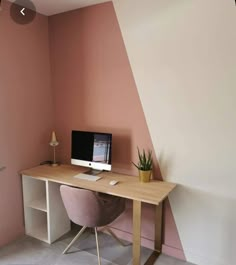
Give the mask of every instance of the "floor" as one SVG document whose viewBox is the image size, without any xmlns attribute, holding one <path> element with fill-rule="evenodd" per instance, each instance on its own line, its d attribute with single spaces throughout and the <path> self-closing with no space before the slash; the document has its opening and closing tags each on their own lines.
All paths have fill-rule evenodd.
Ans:
<svg viewBox="0 0 236 265">
<path fill-rule="evenodd" d="M 96 246 L 94 234 L 90 233 L 89 231 L 85 231 L 84 233 L 78 241 L 74 243 L 68 254 L 64 255 L 61 254 L 76 233 L 76 231 L 72 231 L 51 245 L 42 242 L 26 236 L 11 244 L 1 249 L 0 250 L 0 265 L 97 265 Z M 110 236 L 100 232 L 99 235 L 100 253 L 102 265 L 132 265 L 132 244 L 125 247 L 120 245 Z M 162 254 L 155 263 L 155 265 L 192 265 L 190 264 Z M 142 265 L 144 263 L 152 251 L 146 248 L 142 248 Z"/>
</svg>

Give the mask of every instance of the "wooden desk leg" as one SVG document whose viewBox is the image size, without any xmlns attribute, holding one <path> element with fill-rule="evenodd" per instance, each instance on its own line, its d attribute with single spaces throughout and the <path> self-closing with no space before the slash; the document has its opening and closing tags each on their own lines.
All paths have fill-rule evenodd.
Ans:
<svg viewBox="0 0 236 265">
<path fill-rule="evenodd" d="M 140 265 L 140 261 L 141 243 L 141 201 L 135 201 L 134 199 L 133 204 L 133 265 Z"/>
<path fill-rule="evenodd" d="M 145 265 L 153 265 L 161 253 L 162 249 L 162 207 L 163 209 L 162 202 L 160 204 L 155 206 L 155 232 L 154 247 L 154 251 L 145 263 Z"/>
<path fill-rule="evenodd" d="M 160 254 L 162 250 L 162 212 L 163 204 L 162 202 L 158 205 L 156 205 L 155 210 L 155 238 L 154 247 L 155 251 L 159 253 Z"/>
</svg>

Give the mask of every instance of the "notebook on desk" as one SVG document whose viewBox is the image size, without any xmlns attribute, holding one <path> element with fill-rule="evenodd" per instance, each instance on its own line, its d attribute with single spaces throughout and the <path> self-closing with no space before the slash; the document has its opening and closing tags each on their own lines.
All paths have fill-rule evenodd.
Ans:
<svg viewBox="0 0 236 265">
<path fill-rule="evenodd" d="M 92 175 L 84 174 L 85 173 L 80 173 L 74 176 L 74 178 L 76 178 L 84 180 L 92 181 L 96 181 L 100 179 L 101 179 L 101 177 Z"/>
</svg>

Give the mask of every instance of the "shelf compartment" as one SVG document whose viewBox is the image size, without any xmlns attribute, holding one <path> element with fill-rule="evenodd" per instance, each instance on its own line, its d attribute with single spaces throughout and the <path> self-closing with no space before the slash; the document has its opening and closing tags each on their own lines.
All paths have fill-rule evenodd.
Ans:
<svg viewBox="0 0 236 265">
<path fill-rule="evenodd" d="M 47 217 L 47 213 L 43 211 L 35 209 L 28 207 L 26 207 L 25 210 L 25 222 L 26 234 L 33 237 L 45 242 L 49 243 L 48 236 Z"/>
<path fill-rule="evenodd" d="M 34 202 L 36 202 L 36 207 L 43 207 L 44 211 L 46 209 L 44 205 L 41 205 L 41 202 L 46 201 L 46 182 L 42 180 L 38 180 L 31 177 L 25 176 L 23 178 L 23 182 L 24 206 L 29 206 L 33 204 L 33 209 L 34 207 Z M 37 202 L 38 200 L 38 204 Z"/>
<path fill-rule="evenodd" d="M 29 202 L 27 206 L 28 207 L 39 210 L 46 212 L 47 212 L 47 208 L 46 199 L 45 197 L 43 198 Z"/>
<path fill-rule="evenodd" d="M 44 242 L 49 243 L 48 238 L 47 227 L 44 225 L 40 226 L 39 226 L 32 231 L 27 233 L 26 234 L 30 236 L 40 240 Z"/>
</svg>

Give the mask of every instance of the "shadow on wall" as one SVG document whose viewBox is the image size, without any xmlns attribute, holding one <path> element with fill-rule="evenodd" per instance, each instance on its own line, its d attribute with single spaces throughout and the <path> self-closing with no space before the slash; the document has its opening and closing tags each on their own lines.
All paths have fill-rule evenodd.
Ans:
<svg viewBox="0 0 236 265">
<path fill-rule="evenodd" d="M 167 155 L 163 152 L 165 151 L 161 151 L 158 157 L 158 163 L 160 174 L 161 175 L 163 180 L 168 181 L 168 177 L 169 175 L 170 177 L 173 164 L 173 159 L 170 155 L 166 156 Z"/>
<path fill-rule="evenodd" d="M 235 228 L 236 220 L 236 198 L 231 198 L 224 196 L 186 186 L 179 185 L 170 195 L 171 206 L 175 208 L 175 219 L 178 220 L 177 226 L 180 234 L 186 256 L 188 261 L 198 264 L 206 264 L 213 265 L 217 264 L 221 265 L 230 264 L 228 265 L 235 264 L 236 256 L 235 248 L 236 244 L 236 232 Z"/>
<path fill-rule="evenodd" d="M 120 131 L 118 132 L 114 132 L 113 134 L 112 153 L 112 159 L 114 168 L 122 168 L 126 170 L 132 170 L 132 164 L 131 162 L 133 158 L 132 159 L 132 155 L 131 148 L 132 148 L 131 143 L 131 136 L 129 131 L 125 131 L 121 132 Z"/>
<path fill-rule="evenodd" d="M 153 150 L 153 174 L 152 172 L 153 176 L 153 179 L 158 180 L 164 180 L 160 166 L 160 162 L 159 162 L 155 153 L 154 148 Z"/>
</svg>

